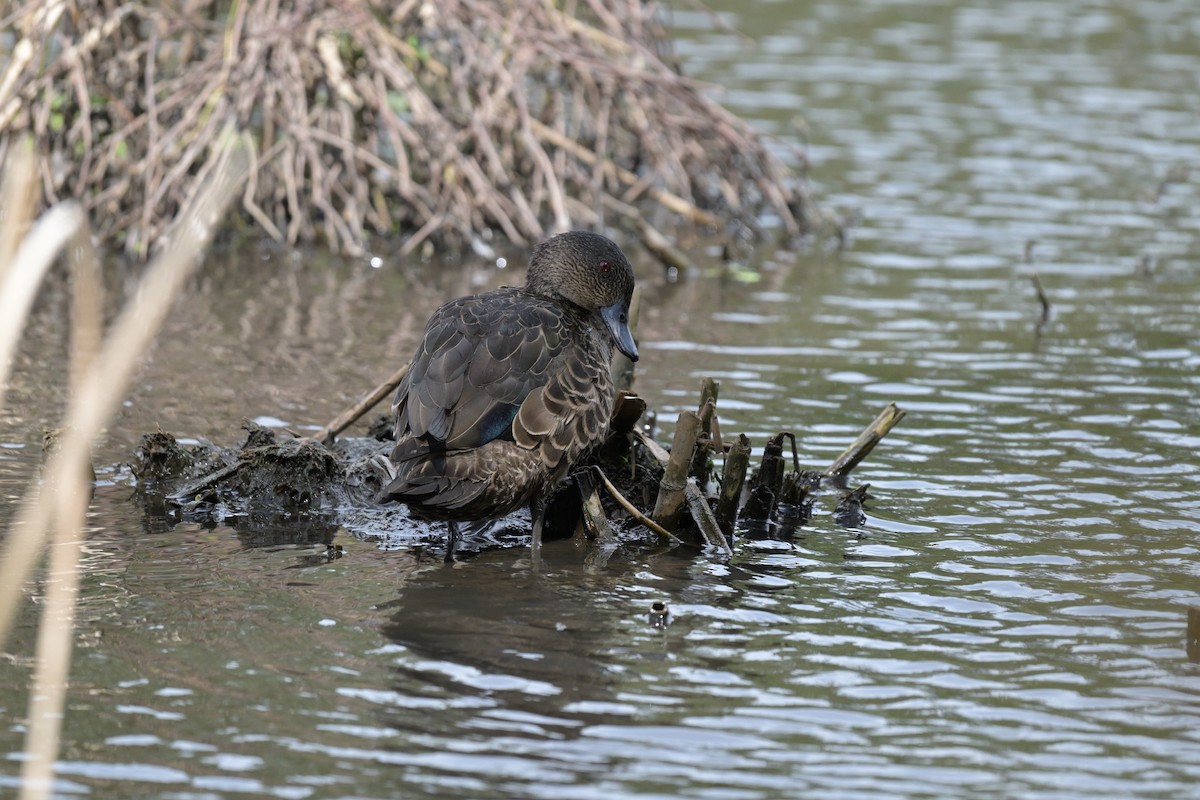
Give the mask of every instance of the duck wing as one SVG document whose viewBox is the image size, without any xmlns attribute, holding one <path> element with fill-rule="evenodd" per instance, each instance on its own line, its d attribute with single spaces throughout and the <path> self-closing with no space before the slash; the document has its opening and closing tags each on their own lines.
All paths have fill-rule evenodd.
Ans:
<svg viewBox="0 0 1200 800">
<path fill-rule="evenodd" d="M 460 450 L 476 448 L 498 438 L 513 439 L 513 421 L 530 395 L 548 382 L 552 372 L 563 361 L 572 337 L 558 305 L 513 289 L 504 289 L 453 301 L 439 308 L 431 318 L 408 374 L 398 388 L 395 403 L 397 441 L 410 437 L 419 438 L 439 449 Z"/>
</svg>

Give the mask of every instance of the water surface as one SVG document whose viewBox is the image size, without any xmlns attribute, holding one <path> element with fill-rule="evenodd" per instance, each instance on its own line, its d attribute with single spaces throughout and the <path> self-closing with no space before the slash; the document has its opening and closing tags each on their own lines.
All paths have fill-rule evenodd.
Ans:
<svg viewBox="0 0 1200 800">
<path fill-rule="evenodd" d="M 637 387 L 666 420 L 693 403 L 700 376 L 720 378 L 723 431 L 764 436 L 794 429 L 805 467 L 824 467 L 888 401 L 909 415 L 853 477 L 873 495 L 865 525 L 849 531 L 832 522 L 832 497 L 791 541 L 742 541 L 728 564 L 686 551 L 628 546 L 601 555 L 556 542 L 536 570 L 524 548 L 499 549 L 447 568 L 434 547 L 383 545 L 347 531 L 297 527 L 266 537 L 227 527 L 147 525 L 121 467 L 145 428 L 233 443 L 241 417 L 316 427 L 406 359 L 427 311 L 446 297 L 520 278 L 487 266 L 466 271 L 365 264 L 263 252 L 218 253 L 179 306 L 98 455 L 102 481 L 92 511 L 78 644 L 59 770 L 61 795 L 103 798 L 384 797 L 677 798 L 1200 797 L 1200 670 L 1183 652 L 1185 609 L 1199 603 L 1200 452 L 1199 213 L 1194 167 L 1200 163 L 1200 21 L 1189 1 L 710 3 L 746 39 L 683 7 L 672 14 L 687 72 L 727 87 L 723 100 L 785 141 L 807 143 L 818 197 L 856 220 L 847 249 L 758 250 L 759 281 L 723 278 L 714 253 L 696 254 L 709 270 L 675 284 L 630 244 L 646 297 Z M 37 462 L 40 430 L 61 412 L 65 298 L 57 288 L 43 296 L 0 427 L 0 486 L 8 511 Z M 30 606 L 0 671 L 0 788 L 15 786 L 35 620 Z M 1041 333 L 1030 271 L 1039 273 L 1054 311 Z M 654 600 L 670 603 L 670 626 L 647 623 Z M 325 542 L 343 544 L 344 558 L 325 561 Z"/>
</svg>

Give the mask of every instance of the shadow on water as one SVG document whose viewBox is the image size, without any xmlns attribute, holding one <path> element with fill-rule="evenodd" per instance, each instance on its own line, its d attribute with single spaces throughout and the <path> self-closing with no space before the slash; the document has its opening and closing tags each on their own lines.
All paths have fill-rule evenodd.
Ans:
<svg viewBox="0 0 1200 800">
<path fill-rule="evenodd" d="M 468 561 L 418 575 L 401 589 L 398 599 L 381 607 L 391 615 L 381 632 L 426 661 L 411 675 L 463 688 L 463 683 L 481 691 L 516 690 L 524 710 L 546 712 L 571 702 L 612 700 L 615 691 L 610 671 L 617 667 L 610 657 L 616 640 L 609 615 L 597 613 L 597 606 L 613 600 L 605 594 L 624 584 L 646 564 L 613 552 L 604 567 L 589 569 L 580 550 L 570 540 L 545 544 L 540 562 L 535 567 L 527 551 L 497 550 L 481 553 Z M 655 563 L 674 562 L 684 572 L 688 560 L 662 553 Z M 653 600 L 647 597 L 642 612 L 643 622 Z"/>
</svg>

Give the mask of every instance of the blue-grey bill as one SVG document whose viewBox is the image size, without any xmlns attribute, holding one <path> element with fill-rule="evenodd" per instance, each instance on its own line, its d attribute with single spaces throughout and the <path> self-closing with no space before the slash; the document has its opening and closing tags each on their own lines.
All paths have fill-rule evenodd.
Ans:
<svg viewBox="0 0 1200 800">
<path fill-rule="evenodd" d="M 639 357 L 638 349 L 627 324 L 628 314 L 627 304 L 623 301 L 619 301 L 611 305 L 600 309 L 601 316 L 614 341 L 616 348 L 631 360 L 636 362 Z"/>
</svg>

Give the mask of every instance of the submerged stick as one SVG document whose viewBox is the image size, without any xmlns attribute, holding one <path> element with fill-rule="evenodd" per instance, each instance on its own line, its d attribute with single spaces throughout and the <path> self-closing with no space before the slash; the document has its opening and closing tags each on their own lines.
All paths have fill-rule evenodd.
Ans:
<svg viewBox="0 0 1200 800">
<path fill-rule="evenodd" d="M 385 397 L 396 389 L 408 372 L 409 366 L 407 363 L 363 398 L 343 411 L 317 434 L 316 439 L 326 446 L 331 445 L 339 434 L 365 414 Z"/>
<path fill-rule="evenodd" d="M 1043 324 L 1049 320 L 1051 313 L 1052 307 L 1048 299 L 1043 285 L 1037 272 L 1030 272 L 1031 280 L 1035 289 L 1037 298 L 1042 309 L 1042 313 L 1040 319 L 1040 324 Z"/>
<path fill-rule="evenodd" d="M 1186 649 L 1189 659 L 1196 662 L 1200 662 L 1200 606 L 1191 606 L 1188 610 L 1187 636 Z"/>
<path fill-rule="evenodd" d="M 689 479 L 684 491 L 687 504 L 692 517 L 707 544 L 721 551 L 727 555 L 732 555 L 732 550 L 715 517 L 705 498 L 694 479 Z"/>
<path fill-rule="evenodd" d="M 1042 309 L 1040 317 L 1036 325 L 1036 333 L 1040 336 L 1042 330 L 1049 321 L 1051 317 L 1052 307 L 1048 299 L 1043 285 L 1037 272 L 1034 271 L 1030 273 L 1031 280 L 1035 289 L 1036 295 Z"/>
<path fill-rule="evenodd" d="M 679 414 L 669 460 L 660 483 L 659 491 L 652 516 L 662 526 L 669 529 L 676 528 L 685 499 L 684 492 L 700 422 L 699 416 L 693 411 L 684 411 Z"/>
<path fill-rule="evenodd" d="M 907 414 L 894 403 L 889 403 L 874 420 L 840 456 L 823 472 L 826 477 L 844 476 L 851 472 L 900 421 Z"/>
</svg>

